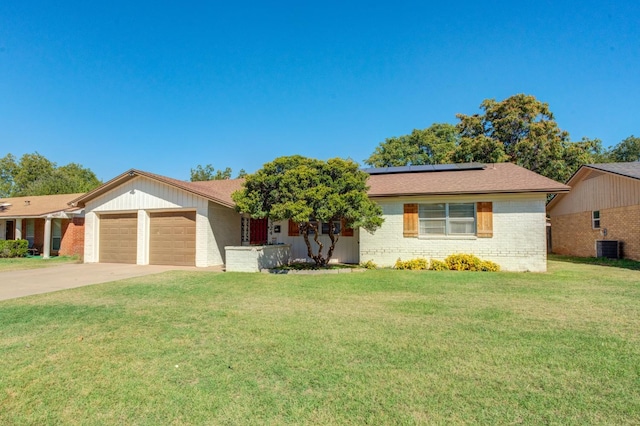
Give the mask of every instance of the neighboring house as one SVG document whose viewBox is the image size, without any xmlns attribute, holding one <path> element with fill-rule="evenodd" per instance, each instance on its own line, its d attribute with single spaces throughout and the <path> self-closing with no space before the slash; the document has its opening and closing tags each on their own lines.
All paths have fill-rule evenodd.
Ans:
<svg viewBox="0 0 640 426">
<path fill-rule="evenodd" d="M 84 251 L 84 215 L 82 210 L 75 207 L 70 207 L 68 203 L 82 194 L 62 194 L 56 195 L 16 197 L 0 199 L 0 239 L 5 240 L 26 239 L 29 243 L 29 247 L 33 253 L 38 253 L 47 258 L 51 255 L 82 255 Z"/>
<path fill-rule="evenodd" d="M 547 207 L 547 211 L 551 219 L 552 249 L 553 253 L 585 257 L 597 257 L 597 241 L 621 241 L 621 256 L 640 261 L 640 162 L 612 163 L 583 165 L 566 183 L 573 189 L 567 194 L 559 194 L 550 201 Z"/>
<path fill-rule="evenodd" d="M 483 165 L 477 164 L 426 166 L 403 168 L 369 169 L 370 196 L 382 206 L 385 222 L 374 234 L 358 229 L 347 229 L 342 222 L 322 224 L 320 240 L 328 247 L 328 230 L 331 225 L 340 235 L 332 261 L 350 263 L 371 260 L 381 266 L 392 266 L 398 258 L 409 259 L 419 257 L 442 259 L 453 253 L 472 253 L 484 259 L 496 262 L 505 270 L 524 271 L 546 271 L 545 201 L 548 193 L 566 192 L 570 188 L 511 163 Z M 72 202 L 85 209 L 85 262 L 111 262 L 208 266 L 224 265 L 226 246 L 273 244 L 288 244 L 293 261 L 308 261 L 307 249 L 296 223 L 252 219 L 236 212 L 231 193 L 241 188 L 243 179 L 200 182 L 187 182 L 132 169 Z"/>
</svg>

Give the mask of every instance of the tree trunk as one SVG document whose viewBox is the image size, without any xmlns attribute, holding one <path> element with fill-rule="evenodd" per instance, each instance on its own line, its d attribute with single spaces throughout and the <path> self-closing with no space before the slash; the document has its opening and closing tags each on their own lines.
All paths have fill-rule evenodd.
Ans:
<svg viewBox="0 0 640 426">
<path fill-rule="evenodd" d="M 322 256 L 322 250 L 324 246 L 319 239 L 319 231 L 320 227 L 316 224 L 315 226 L 308 222 L 303 224 L 300 228 L 303 233 L 303 238 L 307 247 L 308 256 L 313 259 L 317 266 L 321 267 L 326 266 L 328 260 Z M 309 230 L 313 230 L 314 234 L 314 241 L 318 246 L 318 250 L 315 255 L 313 251 L 308 237 Z"/>
</svg>

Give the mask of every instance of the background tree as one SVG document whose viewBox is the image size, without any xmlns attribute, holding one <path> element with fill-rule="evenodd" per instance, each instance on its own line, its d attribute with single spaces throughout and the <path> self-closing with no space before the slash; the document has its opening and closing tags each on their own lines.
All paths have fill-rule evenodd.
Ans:
<svg viewBox="0 0 640 426">
<path fill-rule="evenodd" d="M 492 99 L 484 100 L 480 106 L 482 113 L 471 115 L 458 114 L 459 123 L 455 126 L 448 124 L 434 124 L 425 130 L 414 130 L 411 134 L 387 139 L 379 145 L 365 163 L 375 167 L 383 167 L 430 164 L 476 162 L 487 163 L 512 162 L 558 181 L 566 181 L 582 164 L 617 160 L 610 159 L 615 154 L 603 152 L 601 142 L 597 139 L 583 139 L 578 142 L 570 142 L 568 133 L 559 128 L 547 103 L 540 102 L 532 95 L 518 94 L 499 102 Z M 614 158 L 633 158 L 638 139 L 631 137 L 629 143 L 619 149 L 630 154 Z"/>
<path fill-rule="evenodd" d="M 90 191 L 100 185 L 101 183 L 91 170 L 75 163 L 70 164 L 54 169 L 52 173 L 45 178 L 38 179 L 29 185 L 26 192 L 30 195 L 42 195 L 72 193 L 81 193 Z"/>
<path fill-rule="evenodd" d="M 623 162 L 640 161 L 640 138 L 631 135 L 619 143 L 607 152 L 607 160 L 614 162 Z"/>
<path fill-rule="evenodd" d="M 211 164 L 207 164 L 206 166 L 197 165 L 195 169 L 191 169 L 191 175 L 190 179 L 192 182 L 199 181 L 221 180 L 230 179 L 232 173 L 232 169 L 228 167 L 223 170 L 215 170 Z"/>
<path fill-rule="evenodd" d="M 457 114 L 459 122 L 457 126 L 460 136 L 459 146 L 453 157 L 456 162 L 498 162 L 509 161 L 550 178 L 562 182 L 567 180 L 577 169 L 580 165 L 591 162 L 602 152 L 601 141 L 585 139 L 579 142 L 570 142 L 568 133 L 559 128 L 547 103 L 541 102 L 531 95 L 517 94 L 499 102 L 492 99 L 487 99 L 481 103 L 482 114 L 469 115 Z"/>
<path fill-rule="evenodd" d="M 450 163 L 458 142 L 458 132 L 455 126 L 447 123 L 435 123 L 423 130 L 414 129 L 411 134 L 398 137 L 389 138 L 379 144 L 372 155 L 363 162 L 373 167 L 385 167 L 432 164 Z"/>
<path fill-rule="evenodd" d="M 0 158 L 0 198 L 8 197 L 11 195 L 11 191 L 14 184 L 13 179 L 16 173 L 17 164 L 13 155 L 9 153 L 4 157 Z"/>
<path fill-rule="evenodd" d="M 100 181 L 90 169 L 84 168 L 79 164 L 71 163 L 65 166 L 59 167 L 39 153 L 24 154 L 17 163 L 13 154 L 8 154 L 0 160 L 0 196 L 9 197 L 33 195 L 43 195 L 88 192 L 100 185 Z"/>
<path fill-rule="evenodd" d="M 239 211 L 250 214 L 254 218 L 268 217 L 274 220 L 291 220 L 298 224 L 308 250 L 308 255 L 319 266 L 324 266 L 330 261 L 338 239 L 333 226 L 329 226 L 330 246 L 325 256 L 323 252 L 324 245 L 319 238 L 323 222 L 331 224 L 335 221 L 344 220 L 345 226 L 352 228 L 361 227 L 373 233 L 382 223 L 382 212 L 380 207 L 368 198 L 366 182 L 368 178 L 368 174 L 360 170 L 358 164 L 352 161 L 336 158 L 324 161 L 298 156 L 279 157 L 264 166 L 254 174 L 246 176 L 243 190 L 237 191 L 232 195 Z M 316 250 L 313 250 L 309 235 L 312 234 Z"/>
</svg>

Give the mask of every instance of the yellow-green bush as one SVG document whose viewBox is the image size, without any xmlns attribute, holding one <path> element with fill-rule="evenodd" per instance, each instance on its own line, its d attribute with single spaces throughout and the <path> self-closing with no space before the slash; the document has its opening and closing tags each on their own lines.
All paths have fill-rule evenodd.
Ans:
<svg viewBox="0 0 640 426">
<path fill-rule="evenodd" d="M 476 256 L 471 254 L 455 254 L 447 257 L 445 261 L 450 270 L 465 271 L 499 271 L 500 269 L 499 265 L 491 261 L 483 261 Z"/>
<path fill-rule="evenodd" d="M 446 262 L 435 259 L 432 259 L 431 261 L 430 268 L 428 269 L 435 271 L 443 271 L 450 270 Z"/>
<path fill-rule="evenodd" d="M 429 270 L 429 261 L 425 258 L 417 258 L 405 261 L 403 261 L 399 258 L 396 262 L 394 266 L 395 269 L 404 270 Z"/>
<path fill-rule="evenodd" d="M 477 256 L 470 254 L 454 254 L 445 258 L 445 262 L 448 266 L 450 270 L 463 271 L 477 271 L 481 270 L 481 266 L 482 262 Z"/>
<path fill-rule="evenodd" d="M 378 268 L 377 264 L 372 261 L 373 260 L 369 260 L 365 262 L 361 262 L 359 266 L 362 268 L 373 270 Z"/>
<path fill-rule="evenodd" d="M 480 269 L 482 271 L 495 272 L 500 271 L 500 266 L 494 262 L 485 260 L 481 262 L 481 266 Z"/>
</svg>

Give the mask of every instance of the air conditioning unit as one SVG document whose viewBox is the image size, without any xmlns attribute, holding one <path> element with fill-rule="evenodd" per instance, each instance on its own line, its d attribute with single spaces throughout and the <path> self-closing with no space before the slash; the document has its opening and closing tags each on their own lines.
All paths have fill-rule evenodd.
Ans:
<svg viewBox="0 0 640 426">
<path fill-rule="evenodd" d="M 596 240 L 596 257 L 603 257 L 611 259 L 620 259 L 620 242 L 616 240 Z"/>
</svg>

